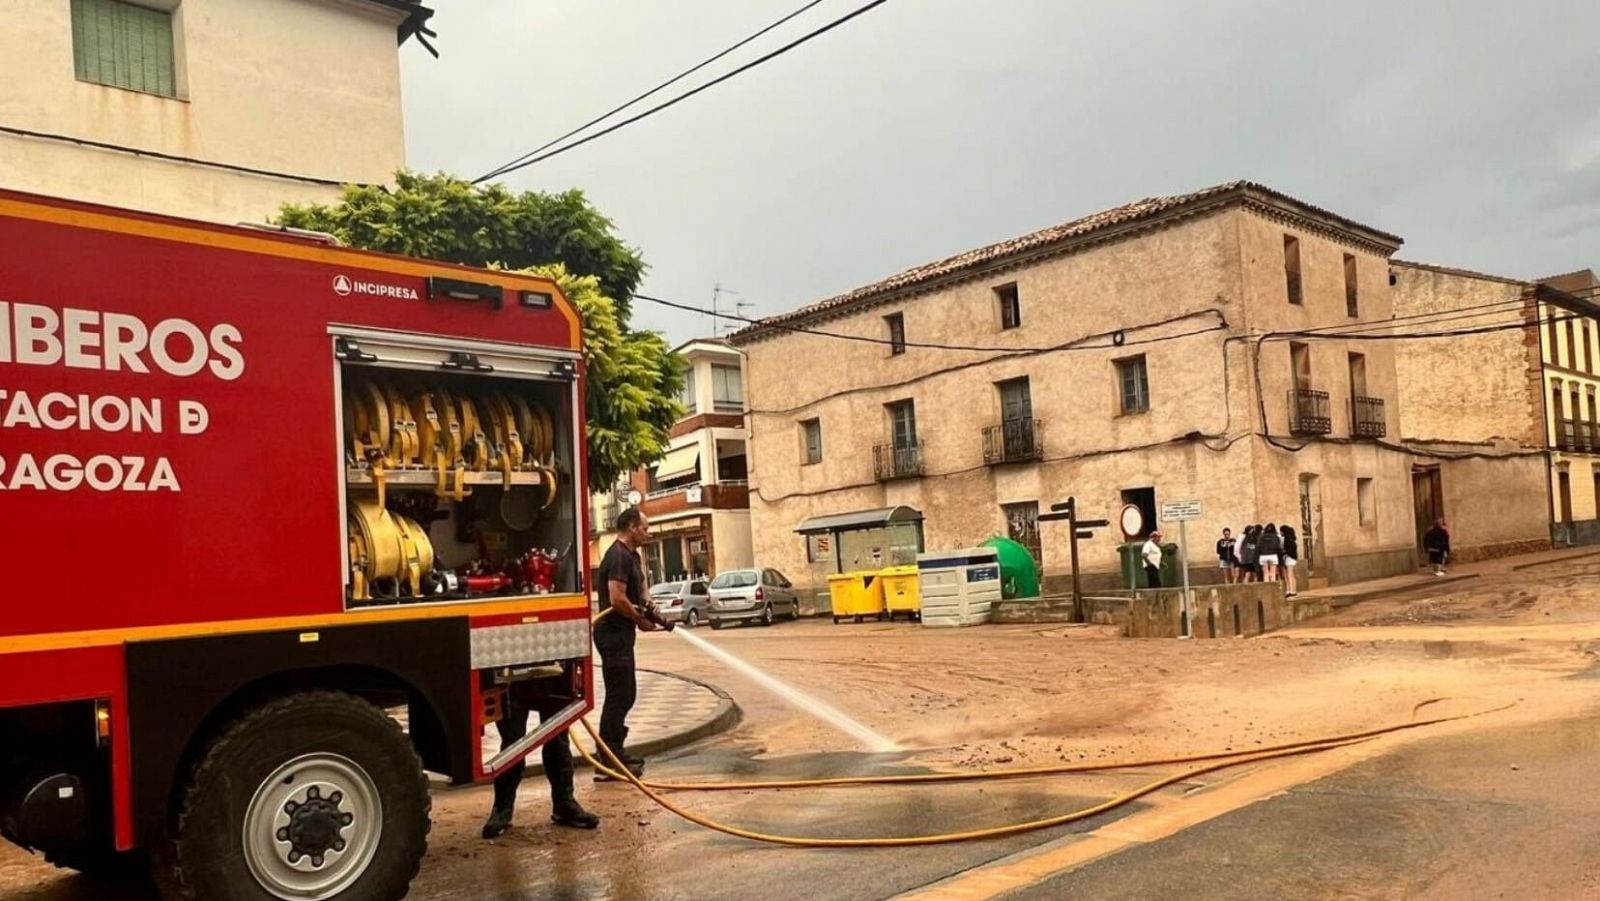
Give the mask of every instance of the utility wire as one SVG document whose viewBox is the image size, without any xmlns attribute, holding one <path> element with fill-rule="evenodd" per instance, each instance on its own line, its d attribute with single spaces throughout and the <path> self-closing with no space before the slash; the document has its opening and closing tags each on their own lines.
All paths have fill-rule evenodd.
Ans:
<svg viewBox="0 0 1600 901">
<path fill-rule="evenodd" d="M 1207 309 L 1156 324 L 1162 325 L 1184 318 L 1211 313 L 1217 317 L 1219 324 L 1196 331 L 1145 339 L 1116 341 L 1115 335 L 1137 330 L 1145 330 L 1157 326 L 1143 325 L 1101 334 L 1110 338 L 1106 344 L 1080 344 L 1075 341 L 1046 346 L 963 345 L 926 342 L 903 341 L 815 329 L 803 326 L 772 323 L 767 327 L 788 332 L 870 344 L 919 349 L 990 353 L 1006 355 L 1045 353 L 1066 350 L 1084 350 L 1114 348 L 1142 345 L 1189 335 L 1226 329 L 1227 323 L 1220 310 Z M 755 324 L 764 320 L 718 311 L 636 293 L 631 298 L 679 310 Z"/>
<path fill-rule="evenodd" d="M 782 323 L 770 323 L 763 319 L 744 316 L 636 293 L 632 298 L 687 312 L 764 325 L 775 330 L 862 343 L 929 350 L 994 353 L 1003 355 L 1048 353 L 1064 350 L 1091 350 L 1144 345 L 1217 330 L 1215 326 L 1199 330 L 1151 338 L 1117 341 L 1113 336 L 1118 332 L 1146 330 L 1157 326 L 1142 324 L 1100 334 L 1111 339 L 1107 343 L 1091 344 L 1072 342 L 1047 346 L 1003 345 L 969 345 L 934 342 L 898 341 L 886 338 L 857 335 Z M 1298 330 L 1268 333 L 1312 337 L 1360 336 L 1361 332 L 1393 328 L 1395 323 L 1409 323 L 1415 327 L 1463 319 L 1481 318 L 1512 312 L 1508 309 L 1496 311 L 1492 309 L 1522 302 L 1503 300 L 1474 306 L 1394 317 L 1388 320 L 1329 325 Z M 1256 334 L 1233 335 L 1229 340 L 1249 340 L 1260 336 Z M 1221 310 L 1196 311 L 1196 315 L 1211 311 L 1225 324 Z"/>
<path fill-rule="evenodd" d="M 482 176 L 473 180 L 474 184 L 519 170 L 574 149 L 662 111 L 745 72 L 757 67 L 882 5 L 889 0 L 872 0 L 866 4 L 847 14 L 715 79 L 630 117 L 575 141 L 501 167 L 495 176 Z"/>
<path fill-rule="evenodd" d="M 474 180 L 477 183 L 496 177 L 529 157 L 534 156 L 571 137 L 654 95 L 777 28 L 817 6 L 823 0 L 811 0 L 802 6 L 732 45 L 667 80 L 596 117 Z"/>
</svg>

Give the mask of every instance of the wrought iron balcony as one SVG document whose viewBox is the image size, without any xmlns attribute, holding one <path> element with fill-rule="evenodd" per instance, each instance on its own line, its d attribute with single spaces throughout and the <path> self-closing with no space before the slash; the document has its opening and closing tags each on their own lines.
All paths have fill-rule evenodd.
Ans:
<svg viewBox="0 0 1600 901">
<path fill-rule="evenodd" d="M 984 456 L 985 463 L 991 465 L 1037 461 L 1043 457 L 1042 432 L 1042 422 L 1030 418 L 1011 420 L 983 428 Z"/>
<path fill-rule="evenodd" d="M 1579 420 L 1562 420 L 1559 424 L 1557 443 L 1558 449 L 1569 452 L 1594 452 L 1600 449 L 1600 431 L 1593 423 Z"/>
<path fill-rule="evenodd" d="M 1385 401 L 1379 398 L 1352 396 L 1352 433 L 1355 437 L 1372 438 L 1383 438 L 1386 434 Z"/>
<path fill-rule="evenodd" d="M 1331 419 L 1329 394 L 1325 391 L 1300 388 L 1291 388 L 1288 393 L 1291 433 L 1298 435 L 1324 435 L 1331 432 Z"/>
<path fill-rule="evenodd" d="M 874 460 L 875 478 L 880 481 L 920 477 L 924 472 L 924 465 L 921 440 L 917 440 L 910 443 L 900 444 L 883 444 L 874 446 Z"/>
</svg>

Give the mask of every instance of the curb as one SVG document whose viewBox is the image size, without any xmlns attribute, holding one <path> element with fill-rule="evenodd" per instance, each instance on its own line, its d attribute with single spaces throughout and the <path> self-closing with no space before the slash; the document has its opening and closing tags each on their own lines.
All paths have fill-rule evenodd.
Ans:
<svg viewBox="0 0 1600 901">
<path fill-rule="evenodd" d="M 731 729 L 742 720 L 742 711 L 728 693 L 717 686 L 699 679 L 661 670 L 640 669 L 639 672 L 649 672 L 698 685 L 717 695 L 720 701 L 717 711 L 710 718 L 690 729 L 657 739 L 630 746 L 631 751 L 642 756 L 649 756 L 682 747 Z"/>
<path fill-rule="evenodd" d="M 689 729 L 646 742 L 628 745 L 631 751 L 645 757 L 686 746 L 731 729 L 742 720 L 742 710 L 727 692 L 715 685 L 702 680 L 667 671 L 639 668 L 637 672 L 647 672 L 697 685 L 715 694 L 720 700 L 717 710 L 711 717 Z M 524 778 L 542 777 L 545 771 L 537 753 L 529 753 Z M 579 755 L 574 752 L 574 765 L 577 770 L 587 769 L 590 765 Z M 597 716 L 599 707 L 594 712 Z"/>
<path fill-rule="evenodd" d="M 1405 587 L 1378 589 L 1363 592 L 1322 598 L 1313 596 L 1308 599 L 1327 603 L 1331 609 L 1343 609 L 1367 601 L 1402 596 L 1427 590 L 1433 587 L 1481 578 L 1481 573 L 1463 573 L 1421 582 Z M 1297 600 L 1304 595 L 1296 595 Z"/>
<path fill-rule="evenodd" d="M 1511 571 L 1520 571 L 1532 568 L 1569 562 L 1573 560 L 1596 556 L 1600 556 L 1600 550 L 1588 550 L 1582 552 L 1565 555 L 1557 558 L 1521 564 L 1511 567 Z"/>
</svg>

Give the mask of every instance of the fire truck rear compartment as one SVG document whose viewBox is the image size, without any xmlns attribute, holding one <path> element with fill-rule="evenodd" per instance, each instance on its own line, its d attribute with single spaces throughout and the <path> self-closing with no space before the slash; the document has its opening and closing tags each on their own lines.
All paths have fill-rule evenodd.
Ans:
<svg viewBox="0 0 1600 901">
<path fill-rule="evenodd" d="M 569 412 L 573 395 L 571 381 L 504 375 L 470 355 L 446 354 L 437 368 L 391 367 L 378 362 L 344 360 L 340 367 L 341 434 L 346 496 L 346 599 L 350 606 L 473 600 L 580 591 L 575 493 L 576 453 Z M 484 371 L 449 370 L 451 365 L 484 367 Z"/>
</svg>

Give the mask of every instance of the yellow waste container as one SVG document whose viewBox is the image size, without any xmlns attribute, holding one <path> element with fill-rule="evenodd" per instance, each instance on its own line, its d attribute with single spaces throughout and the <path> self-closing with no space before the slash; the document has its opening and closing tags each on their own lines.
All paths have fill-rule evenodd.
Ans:
<svg viewBox="0 0 1600 901">
<path fill-rule="evenodd" d="M 832 617 L 835 624 L 846 618 L 853 617 L 857 623 L 867 616 L 874 616 L 881 620 L 885 614 L 885 600 L 882 581 L 875 571 L 854 571 L 847 573 L 829 576 L 828 580 L 832 602 Z"/>
<path fill-rule="evenodd" d="M 914 564 L 884 568 L 879 571 L 879 580 L 882 584 L 886 602 L 888 618 L 892 622 L 897 614 L 904 613 L 909 621 L 920 618 L 920 597 L 918 569 Z"/>
</svg>

